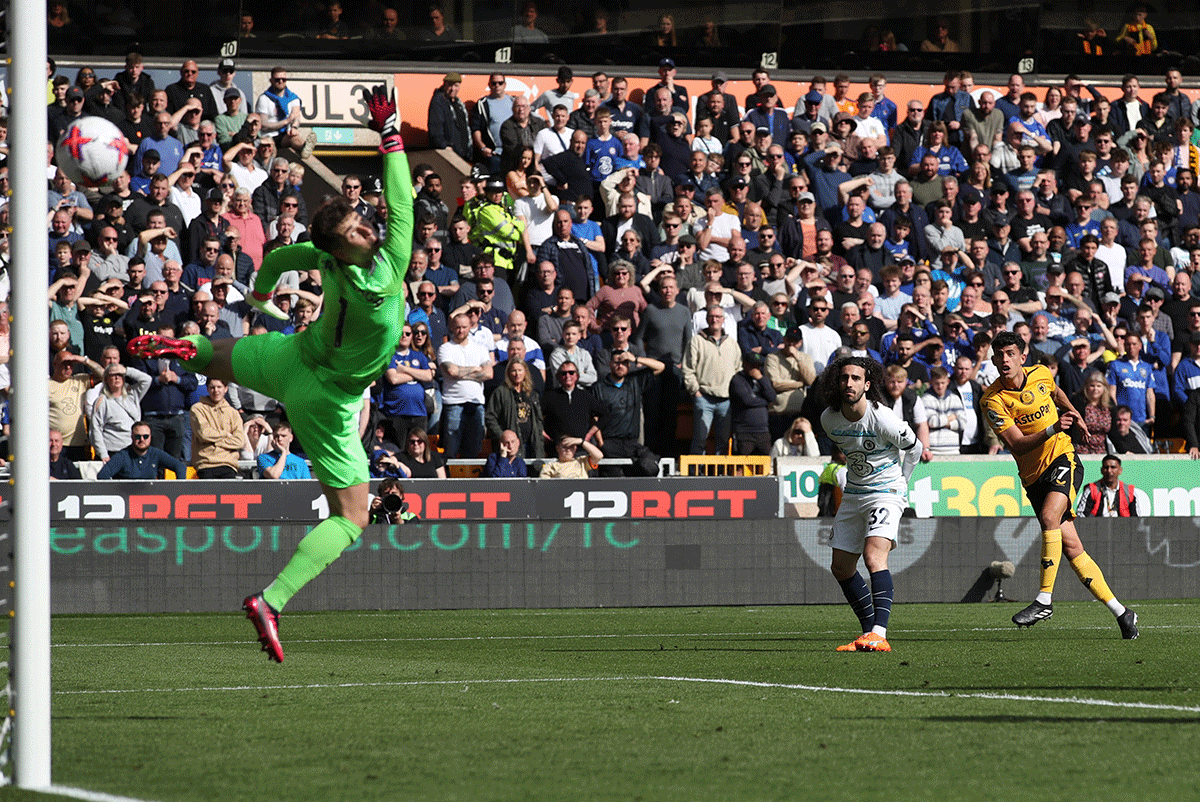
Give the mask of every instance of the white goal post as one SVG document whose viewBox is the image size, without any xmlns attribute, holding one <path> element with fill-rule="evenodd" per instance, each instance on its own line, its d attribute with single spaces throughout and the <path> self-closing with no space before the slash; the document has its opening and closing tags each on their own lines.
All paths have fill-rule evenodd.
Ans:
<svg viewBox="0 0 1200 802">
<path fill-rule="evenodd" d="M 50 558 L 49 544 L 48 383 L 45 353 L 49 317 L 44 283 L 48 236 L 46 221 L 46 78 L 47 42 L 44 8 L 38 3 L 10 2 L 8 30 L 21 33 L 10 38 L 7 86 L 11 121 L 9 129 L 11 205 L 10 264 L 19 267 L 11 271 L 12 350 L 24 358 L 10 360 L 13 474 L 12 519 L 9 541 L 13 545 L 14 571 L 11 672 L 12 706 L 12 760 L 14 784 L 27 789 L 45 789 L 51 785 Z"/>
</svg>

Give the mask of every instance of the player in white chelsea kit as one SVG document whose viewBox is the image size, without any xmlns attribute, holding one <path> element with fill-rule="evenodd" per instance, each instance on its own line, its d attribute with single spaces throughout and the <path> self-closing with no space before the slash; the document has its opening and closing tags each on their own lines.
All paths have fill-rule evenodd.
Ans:
<svg viewBox="0 0 1200 802">
<path fill-rule="evenodd" d="M 921 455 L 921 447 L 911 427 L 884 404 L 884 368 L 872 358 L 851 356 L 838 359 L 827 368 L 823 380 L 825 408 L 820 421 L 828 437 L 845 453 L 847 462 L 846 487 L 833 526 L 831 571 L 860 622 L 863 634 L 852 643 L 837 647 L 839 651 L 892 651 L 886 637 L 893 596 L 893 583 L 887 562 L 890 551 L 896 546 L 900 519 L 906 507 L 908 480 Z M 861 554 L 870 576 L 870 588 L 856 568 Z"/>
</svg>

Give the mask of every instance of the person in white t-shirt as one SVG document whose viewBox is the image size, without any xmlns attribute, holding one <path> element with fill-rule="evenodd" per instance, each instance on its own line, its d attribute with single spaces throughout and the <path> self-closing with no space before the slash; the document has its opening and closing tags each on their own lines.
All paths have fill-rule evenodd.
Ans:
<svg viewBox="0 0 1200 802">
<path fill-rule="evenodd" d="M 736 236 L 740 237 L 741 222 L 736 215 L 724 212 L 725 199 L 721 190 L 715 186 L 707 191 L 705 199 L 705 214 L 696 223 L 698 230 L 696 237 L 700 249 L 697 257 L 699 261 L 713 260 L 723 263 L 729 260 L 728 244 Z"/>
<path fill-rule="evenodd" d="M 1100 242 L 1097 249 L 1095 258 L 1101 261 L 1108 267 L 1110 276 L 1114 289 L 1119 292 L 1123 291 L 1125 271 L 1127 264 L 1128 253 L 1125 248 L 1115 241 L 1119 232 L 1119 222 L 1113 217 L 1108 217 L 1101 221 L 1100 230 Z"/>
<path fill-rule="evenodd" d="M 484 430 L 484 382 L 492 378 L 494 361 L 491 352 L 471 339 L 471 321 L 468 315 L 458 314 L 451 321 L 452 339 L 439 347 L 437 357 L 443 376 L 443 416 L 445 429 L 444 451 L 447 459 L 456 457 L 475 458 L 479 456 Z"/>
<path fill-rule="evenodd" d="M 538 247 L 553 235 L 553 223 L 555 214 L 559 206 L 559 199 L 549 191 L 540 175 L 535 173 L 527 178 L 530 195 L 516 199 L 514 206 L 514 213 L 518 219 L 525 223 L 523 234 L 529 263 L 535 262 L 534 255 Z"/>
<path fill-rule="evenodd" d="M 816 371 L 824 370 L 835 350 L 842 345 L 840 333 L 825 324 L 832 308 L 830 301 L 823 297 L 817 297 L 808 307 L 811 323 L 802 325 L 803 341 L 802 351 L 812 357 Z"/>
<path fill-rule="evenodd" d="M 554 181 L 546 172 L 541 163 L 551 156 L 564 152 L 570 148 L 571 138 L 575 130 L 567 126 L 569 111 L 566 106 L 560 104 L 553 107 L 551 114 L 551 126 L 542 129 L 536 136 L 533 143 L 534 157 L 534 165 L 542 174 L 549 184 L 553 185 Z"/>
<path fill-rule="evenodd" d="M 873 93 L 865 92 L 860 94 L 857 100 L 857 112 L 852 121 L 855 125 L 853 135 L 858 141 L 867 140 L 873 141 L 878 149 L 888 146 L 887 131 L 882 121 L 872 116 L 875 106 L 875 99 Z"/>
</svg>

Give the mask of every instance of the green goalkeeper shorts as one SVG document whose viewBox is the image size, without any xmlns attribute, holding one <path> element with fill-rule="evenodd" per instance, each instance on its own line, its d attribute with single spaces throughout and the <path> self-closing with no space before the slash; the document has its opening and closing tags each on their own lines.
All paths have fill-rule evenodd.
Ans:
<svg viewBox="0 0 1200 802">
<path fill-rule="evenodd" d="M 369 463 L 358 433 L 358 423 L 363 404 L 363 394 L 339 387 L 342 377 L 330 368 L 314 368 L 302 359 L 296 336 L 273 332 L 239 339 L 232 352 L 233 373 L 237 382 L 282 402 L 286 407 L 287 418 L 311 463 L 316 477 L 323 485 L 336 489 L 351 487 L 369 481 Z"/>
</svg>

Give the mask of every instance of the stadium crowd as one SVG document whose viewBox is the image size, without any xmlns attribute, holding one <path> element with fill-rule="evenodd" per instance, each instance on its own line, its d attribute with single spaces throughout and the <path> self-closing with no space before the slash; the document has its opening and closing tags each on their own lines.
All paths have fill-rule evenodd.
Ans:
<svg viewBox="0 0 1200 802">
<path fill-rule="evenodd" d="M 504 74 L 490 75 L 488 94 L 468 106 L 459 95 L 462 76 L 448 73 L 429 103 L 430 145 L 452 150 L 475 167 L 456 187 L 425 164 L 415 164 L 416 220 L 405 330 L 391 363 L 364 401 L 361 431 L 376 477 L 445 477 L 445 459 L 490 457 L 485 475 L 525 475 L 527 459 L 594 468 L 602 456 L 628 463 L 602 471 L 653 476 L 660 458 L 679 455 L 678 415 L 691 416 L 690 452 L 813 456 L 831 451 L 820 425 L 820 371 L 840 352 L 872 356 L 887 366 L 887 394 L 923 442 L 923 459 L 1001 450 L 978 409 L 982 391 L 996 376 L 989 345 L 998 331 L 1017 331 L 1085 415 L 1090 436 L 1075 443 L 1081 453 L 1151 453 L 1154 440 L 1185 434 L 1189 454 L 1200 457 L 1200 194 L 1199 102 L 1191 105 L 1173 68 L 1145 101 L 1138 76 L 1124 76 L 1121 98 L 1110 100 L 1076 76 L 1035 94 L 1014 74 L 1003 92 L 974 92 L 970 73 L 946 72 L 943 90 L 900 109 L 887 96 L 887 76 L 871 74 L 867 91 L 852 96 L 849 76 L 814 77 L 793 108 L 784 108 L 766 70 L 753 72 L 754 94 L 736 99 L 719 71 L 693 106 L 670 58 L 659 63 L 660 81 L 635 103 L 626 78 L 597 71 L 581 88 L 569 66 L 558 68 L 555 86 L 536 97 L 507 93 Z M 101 475 L 138 478 L 189 465 L 201 477 L 235 476 L 240 460 L 256 460 L 262 477 L 302 478 L 308 471 L 277 401 L 188 372 L 173 360 L 138 360 L 124 354 L 125 342 L 145 332 L 229 338 L 270 330 L 301 332 L 324 311 L 319 273 L 286 273 L 273 299 L 291 321 L 256 315 L 243 298 L 265 252 L 305 238 L 304 163 L 314 144 L 281 66 L 253 105 L 233 83 L 235 63 L 223 59 L 213 85 L 198 83 L 196 61 L 182 63 L 179 81 L 159 90 L 132 53 L 121 73 L 103 80 L 90 67 L 50 80 L 48 142 L 82 114 L 107 117 L 137 150 L 110 193 L 85 193 L 51 162 L 47 176 L 49 355 L 52 460 L 102 460 Z M 387 214 L 376 178 L 347 174 L 340 190 L 381 233 Z M 6 248 L 0 294 L 8 297 Z"/>
</svg>

